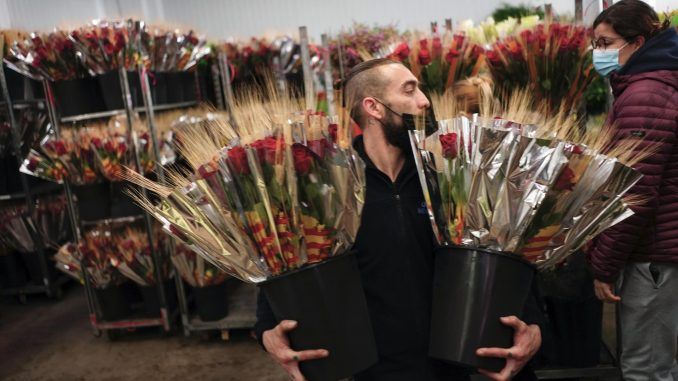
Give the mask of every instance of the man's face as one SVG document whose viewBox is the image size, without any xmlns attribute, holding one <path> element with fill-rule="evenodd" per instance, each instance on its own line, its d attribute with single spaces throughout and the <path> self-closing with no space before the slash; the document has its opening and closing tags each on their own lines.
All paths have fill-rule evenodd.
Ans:
<svg viewBox="0 0 678 381">
<path fill-rule="evenodd" d="M 415 76 L 405 66 L 396 64 L 381 66 L 382 75 L 387 79 L 387 85 L 383 92 L 383 97 L 382 101 L 395 112 L 401 114 L 423 115 L 425 111 L 430 105 L 428 100 L 418 86 L 419 84 Z M 394 116 L 387 110 L 383 110 L 384 116 L 389 117 Z"/>
<path fill-rule="evenodd" d="M 371 97 L 366 98 L 372 117 L 380 123 L 386 139 L 389 144 L 405 150 L 409 144 L 408 133 L 401 116 L 402 114 L 423 115 L 430 104 L 418 86 L 418 81 L 407 68 L 399 64 L 393 64 L 381 67 L 380 75 L 384 76 L 386 85 L 382 92 L 381 98 Z"/>
</svg>

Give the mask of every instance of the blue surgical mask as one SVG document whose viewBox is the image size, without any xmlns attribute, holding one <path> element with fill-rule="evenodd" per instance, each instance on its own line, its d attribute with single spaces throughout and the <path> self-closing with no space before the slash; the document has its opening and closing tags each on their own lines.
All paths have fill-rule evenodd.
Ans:
<svg viewBox="0 0 678 381">
<path fill-rule="evenodd" d="M 609 75 L 613 72 L 620 69 L 621 65 L 619 62 L 619 56 L 620 50 L 624 48 L 628 43 L 617 49 L 608 49 L 604 50 L 598 49 L 593 50 L 593 64 L 596 71 L 600 74 L 605 77 Z"/>
</svg>

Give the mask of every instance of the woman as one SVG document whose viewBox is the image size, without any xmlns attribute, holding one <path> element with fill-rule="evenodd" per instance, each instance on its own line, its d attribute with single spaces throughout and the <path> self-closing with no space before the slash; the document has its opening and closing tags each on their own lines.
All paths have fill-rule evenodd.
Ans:
<svg viewBox="0 0 678 381">
<path fill-rule="evenodd" d="M 635 215 L 607 231 L 596 240 L 589 252 L 589 258 L 594 273 L 596 294 L 600 300 L 620 303 L 621 341 L 621 363 L 624 380 L 678 380 L 678 366 L 676 362 L 678 327 L 678 60 L 678 34 L 667 23 L 661 24 L 655 12 L 646 3 L 636 0 L 621 0 L 602 12 L 594 22 L 593 56 L 594 66 L 601 75 L 609 76 L 615 99 L 608 121 L 615 126 L 614 143 L 627 138 L 639 138 L 656 145 L 657 152 L 635 166 L 644 176 L 631 192 L 646 197 L 649 202 L 633 208 Z M 616 281 L 618 288 L 618 296 L 612 289 Z"/>
</svg>

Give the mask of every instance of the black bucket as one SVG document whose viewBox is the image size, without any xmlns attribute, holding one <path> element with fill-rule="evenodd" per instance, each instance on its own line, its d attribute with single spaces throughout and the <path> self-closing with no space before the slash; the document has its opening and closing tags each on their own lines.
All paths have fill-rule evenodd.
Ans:
<svg viewBox="0 0 678 381">
<path fill-rule="evenodd" d="M 151 91 L 152 99 L 154 105 L 160 105 L 168 103 L 168 90 L 167 77 L 166 73 L 160 72 L 154 72 L 149 74 L 149 83 Z M 140 105 L 143 105 L 141 102 Z"/>
<path fill-rule="evenodd" d="M 47 258 L 44 259 L 47 263 L 47 274 L 44 274 L 42 269 L 41 258 L 37 252 L 30 253 L 22 253 L 22 259 L 28 271 L 30 279 L 33 284 L 40 285 L 44 285 L 44 278 L 46 277 L 52 280 L 56 278 L 58 270 L 53 265 L 51 260 Z M 43 255 L 47 255 L 44 252 Z"/>
<path fill-rule="evenodd" d="M 106 108 L 97 78 L 91 77 L 76 79 L 54 82 L 53 86 L 61 117 L 65 117 L 104 111 Z"/>
<path fill-rule="evenodd" d="M 500 317 L 514 315 L 520 317 L 531 288 L 531 284 L 535 271 L 532 265 L 515 256 L 489 250 L 459 247 L 439 247 L 435 253 L 435 267 L 429 355 L 440 360 L 470 368 L 480 368 L 495 371 L 501 370 L 505 365 L 505 359 L 478 357 L 475 353 L 478 348 L 485 347 L 510 348 L 513 344 L 514 329 L 501 323 Z"/>
<path fill-rule="evenodd" d="M 140 286 L 139 289 L 141 290 L 142 298 L 144 302 L 144 309 L 146 314 L 156 316 L 160 314 L 160 303 L 158 290 L 155 284 L 150 286 Z M 167 303 L 168 313 L 171 313 L 176 307 L 176 302 L 177 298 L 175 285 L 173 280 L 167 280 L 163 282 L 163 286 L 165 294 L 165 298 Z"/>
<path fill-rule="evenodd" d="M 21 287 L 27 284 L 28 280 L 26 270 L 22 264 L 19 256 L 20 254 L 16 252 L 10 252 L 0 256 L 0 284 L 5 288 L 12 288 Z"/>
<path fill-rule="evenodd" d="M 97 78 L 101 91 L 104 103 L 107 110 L 117 110 L 124 109 L 124 105 L 122 95 L 122 90 L 118 71 L 113 71 L 97 76 Z M 134 71 L 128 71 L 127 76 L 132 103 L 135 108 L 143 105 L 141 95 L 140 83 L 138 74 Z"/>
<path fill-rule="evenodd" d="M 117 71 L 113 71 L 97 76 L 97 78 L 101 91 L 105 106 L 107 110 L 116 110 L 123 109 L 124 107 L 122 95 L 122 90 L 120 85 L 119 72 Z"/>
<path fill-rule="evenodd" d="M 288 333 L 291 347 L 298 351 L 310 349 L 325 349 L 329 351 L 329 357 L 321 359 L 300 362 L 300 369 L 309 381 L 331 381 L 346 378 L 373 365 L 378 359 L 377 352 L 358 266 L 354 254 L 345 254 L 265 281 L 259 285 L 266 296 L 275 315 L 278 320 L 294 320 L 298 322 L 298 327 Z"/>
<path fill-rule="evenodd" d="M 109 285 L 108 287 L 94 290 L 97 299 L 101 314 L 100 318 L 104 321 L 115 321 L 124 319 L 130 316 L 131 311 L 129 304 L 124 295 L 123 289 L 119 286 L 115 285 Z"/>
<path fill-rule="evenodd" d="M 197 287 L 193 288 L 193 294 L 195 298 L 195 303 L 197 314 L 202 321 L 215 321 L 220 320 L 227 316 L 229 311 L 227 299 L 227 282 L 221 282 L 223 283 L 204 287 Z"/>
<path fill-rule="evenodd" d="M 181 72 L 181 80 L 183 88 L 183 97 L 182 102 L 193 102 L 197 100 L 197 90 L 198 86 L 194 72 Z"/>
<path fill-rule="evenodd" d="M 185 98 L 184 95 L 184 89 L 183 76 L 184 72 L 168 72 L 164 73 L 166 82 L 167 90 L 167 103 L 171 104 L 183 102 Z"/>
</svg>

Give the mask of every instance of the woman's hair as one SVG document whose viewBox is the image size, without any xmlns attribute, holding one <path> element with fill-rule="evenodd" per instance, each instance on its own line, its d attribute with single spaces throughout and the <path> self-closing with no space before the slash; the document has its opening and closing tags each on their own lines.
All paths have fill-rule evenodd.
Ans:
<svg viewBox="0 0 678 381">
<path fill-rule="evenodd" d="M 629 43 L 641 35 L 647 41 L 669 27 L 671 22 L 668 19 L 661 23 L 655 11 L 645 2 L 638 0 L 621 0 L 603 11 L 598 15 L 593 24 L 593 28 L 596 28 L 599 24 L 604 23 L 611 25 L 614 30 Z"/>
<path fill-rule="evenodd" d="M 459 108 L 468 115 L 480 112 L 481 105 L 487 96 L 491 96 L 493 87 L 493 81 L 489 76 L 479 75 L 480 76 L 471 77 L 455 82 L 452 88 L 452 92 L 454 95 Z"/>
</svg>

